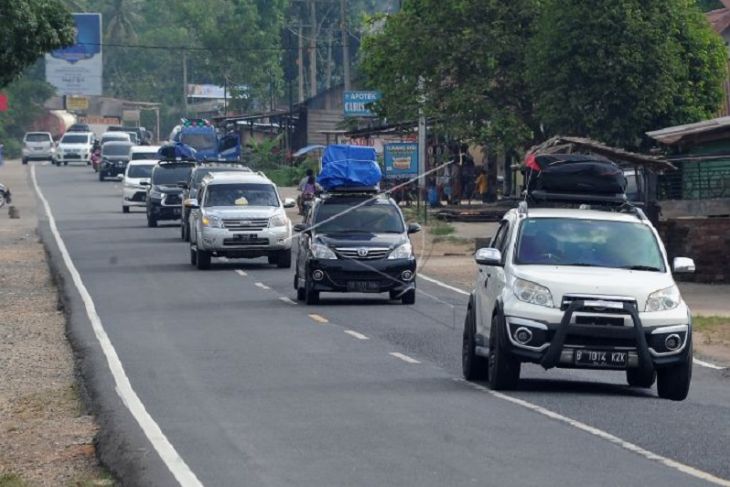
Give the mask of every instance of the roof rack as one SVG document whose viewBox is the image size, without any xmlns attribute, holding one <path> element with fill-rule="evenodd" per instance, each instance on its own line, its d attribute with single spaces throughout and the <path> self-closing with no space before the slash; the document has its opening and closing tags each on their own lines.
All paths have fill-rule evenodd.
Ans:
<svg viewBox="0 0 730 487">
<path fill-rule="evenodd" d="M 644 221 L 648 220 L 643 210 L 628 200 L 625 194 L 605 195 L 570 193 L 557 193 L 540 190 L 534 190 L 526 194 L 526 199 L 518 204 L 518 212 L 520 216 L 527 217 L 529 210 L 529 202 L 536 203 L 536 207 L 555 207 L 576 206 L 580 209 L 585 210 L 597 210 L 612 211 L 631 214 L 636 216 L 640 220 Z"/>
<path fill-rule="evenodd" d="M 368 194 L 369 195 L 375 194 L 379 192 L 378 188 L 375 186 L 370 187 L 358 186 L 343 186 L 324 191 L 329 194 L 336 195 Z"/>
</svg>

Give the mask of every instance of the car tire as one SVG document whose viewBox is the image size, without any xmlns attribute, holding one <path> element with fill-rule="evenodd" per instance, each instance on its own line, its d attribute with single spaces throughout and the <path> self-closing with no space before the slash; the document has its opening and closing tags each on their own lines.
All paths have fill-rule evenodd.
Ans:
<svg viewBox="0 0 730 487">
<path fill-rule="evenodd" d="M 187 241 L 189 240 L 187 234 L 187 224 L 185 221 L 181 221 L 181 238 L 183 241 Z"/>
<path fill-rule="evenodd" d="M 196 263 L 197 269 L 202 270 L 206 270 L 210 269 L 211 263 L 211 256 L 210 252 L 205 251 L 196 249 Z"/>
<path fill-rule="evenodd" d="M 190 259 L 190 264 L 194 266 L 197 266 L 197 253 L 195 249 L 191 244 L 189 249 Z"/>
<path fill-rule="evenodd" d="M 130 207 L 128 206 L 123 205 L 122 208 L 123 213 L 125 213 L 125 214 L 130 212 Z"/>
<path fill-rule="evenodd" d="M 158 223 L 156 219 L 148 214 L 147 217 L 147 223 L 148 227 L 152 228 L 157 227 Z"/>
<path fill-rule="evenodd" d="M 100 171 L 99 172 L 99 181 L 103 181 L 105 180 L 105 176 L 104 172 Z"/>
<path fill-rule="evenodd" d="M 292 262 L 292 256 L 291 249 L 288 250 L 280 251 L 276 254 L 276 264 L 278 268 L 288 269 L 291 268 Z"/>
<path fill-rule="evenodd" d="M 403 305 L 414 305 L 416 300 L 416 290 L 414 289 L 410 289 L 406 291 L 401 295 L 401 300 Z"/>
<path fill-rule="evenodd" d="M 297 294 L 296 295 L 297 301 L 305 301 L 306 296 L 305 289 L 299 286 L 299 277 L 298 273 L 295 273 L 293 284 Z"/>
<path fill-rule="evenodd" d="M 657 374 L 652 368 L 651 373 L 646 373 L 643 369 L 635 368 L 626 369 L 626 376 L 628 385 L 632 387 L 643 388 L 651 388 L 656 380 Z"/>
<path fill-rule="evenodd" d="M 487 379 L 488 375 L 488 360 L 480 356 L 476 355 L 476 320 L 475 311 L 470 302 L 464 324 L 462 348 L 462 369 L 463 377 L 468 381 L 478 381 Z"/>
<path fill-rule="evenodd" d="M 500 315 L 495 315 L 492 320 L 489 339 L 488 384 L 491 390 L 506 390 L 514 388 L 519 380 L 521 366 L 520 362 L 509 353 L 504 346 L 504 337 L 505 329 L 504 322 Z"/>
<path fill-rule="evenodd" d="M 66 161 L 64 161 L 64 166 L 68 166 L 68 162 Z"/>
<path fill-rule="evenodd" d="M 313 284 L 309 278 L 305 278 L 304 300 L 307 305 L 314 305 L 319 304 L 320 292 L 313 289 Z"/>
<path fill-rule="evenodd" d="M 23 165 L 27 165 L 28 163 L 28 159 L 26 158 L 22 158 L 22 163 Z"/>
<path fill-rule="evenodd" d="M 683 363 L 659 369 L 657 372 L 657 391 L 660 398 L 676 401 L 681 401 L 686 399 L 689 391 L 692 373 L 692 356 L 691 341 L 686 345 L 690 348 L 685 361 Z"/>
</svg>

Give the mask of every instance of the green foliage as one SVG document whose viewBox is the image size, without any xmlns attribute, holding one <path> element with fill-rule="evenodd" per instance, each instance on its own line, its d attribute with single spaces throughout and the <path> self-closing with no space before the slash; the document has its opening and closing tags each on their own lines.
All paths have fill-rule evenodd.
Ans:
<svg viewBox="0 0 730 487">
<path fill-rule="evenodd" d="M 719 0 L 696 0 L 696 3 L 700 10 L 704 12 L 723 8 L 723 3 Z"/>
<path fill-rule="evenodd" d="M 72 17 L 59 0 L 10 0 L 0 2 L 0 18 L 3 24 L 0 33 L 0 87 L 5 86 L 19 76 L 25 68 L 33 64 L 39 57 L 52 50 L 72 44 L 74 40 L 74 25 Z"/>
<path fill-rule="evenodd" d="M 677 124 L 695 122 L 714 115 L 722 99 L 722 83 L 726 74 L 727 53 L 722 41 L 710 28 L 700 12 L 690 0 L 544 0 L 536 34 L 530 43 L 528 76 L 538 118 L 545 128 L 547 135 L 559 134 L 584 135 L 624 147 L 639 147 L 645 131 Z"/>
<path fill-rule="evenodd" d="M 7 95 L 9 100 L 9 108 L 7 112 L 0 112 L 0 141 L 4 146 L 4 154 L 7 158 L 20 156 L 21 148 L 21 140 L 25 132 L 31 124 L 43 111 L 43 103 L 54 94 L 55 90 L 51 85 L 30 75 L 26 75 L 8 85 L 4 91 Z"/>
</svg>

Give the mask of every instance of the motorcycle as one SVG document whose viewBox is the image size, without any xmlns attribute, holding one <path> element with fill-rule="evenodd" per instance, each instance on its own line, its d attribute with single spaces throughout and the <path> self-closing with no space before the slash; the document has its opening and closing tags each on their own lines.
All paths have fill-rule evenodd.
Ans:
<svg viewBox="0 0 730 487">
<path fill-rule="evenodd" d="M 301 209 L 300 214 L 306 219 L 312 207 L 314 199 L 314 194 L 310 193 L 303 193 L 301 196 Z"/>
<path fill-rule="evenodd" d="M 95 172 L 98 172 L 101 161 L 101 150 L 99 149 L 95 149 L 92 153 L 91 157 L 91 161 L 92 167 Z"/>
<path fill-rule="evenodd" d="M 12 201 L 10 189 L 6 186 L 1 183 L 0 184 L 0 208 L 4 207 L 6 203 L 7 204 L 10 204 Z"/>
</svg>

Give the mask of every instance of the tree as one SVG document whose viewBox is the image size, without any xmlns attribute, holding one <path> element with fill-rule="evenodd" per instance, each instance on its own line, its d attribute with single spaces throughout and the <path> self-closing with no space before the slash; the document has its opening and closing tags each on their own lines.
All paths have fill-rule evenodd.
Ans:
<svg viewBox="0 0 730 487">
<path fill-rule="evenodd" d="M 698 7 L 704 12 L 723 8 L 723 3 L 719 0 L 696 0 Z"/>
<path fill-rule="evenodd" d="M 70 14 L 59 0 L 15 0 L 0 2 L 0 18 L 2 22 L 0 33 L 0 87 L 5 86 L 20 75 L 24 69 L 34 63 L 39 57 L 52 50 L 71 45 L 74 40 L 74 23 Z"/>
<path fill-rule="evenodd" d="M 727 53 L 722 41 L 710 28 L 703 15 L 691 0 L 545 0 L 535 34 L 530 44 L 528 76 L 537 116 L 545 129 L 545 135 L 562 134 L 591 136 L 612 144 L 632 148 L 641 146 L 643 132 L 671 125 L 694 122 L 714 115 L 722 100 L 722 84 L 726 76 Z"/>
</svg>

